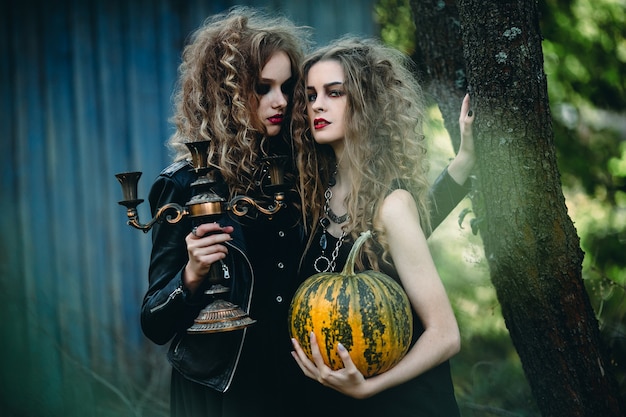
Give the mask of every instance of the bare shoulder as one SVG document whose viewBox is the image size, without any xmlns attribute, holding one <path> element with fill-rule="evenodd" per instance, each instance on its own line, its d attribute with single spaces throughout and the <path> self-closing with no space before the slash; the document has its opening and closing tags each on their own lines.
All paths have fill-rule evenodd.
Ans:
<svg viewBox="0 0 626 417">
<path fill-rule="evenodd" d="M 380 208 L 379 217 L 383 227 L 388 233 L 399 232 L 406 232 L 408 228 L 420 228 L 419 221 L 419 215 L 416 204 L 410 192 L 401 189 L 397 189 L 390 193 L 384 200 Z"/>
<path fill-rule="evenodd" d="M 400 189 L 396 189 L 387 196 L 384 200 L 380 211 L 382 219 L 395 217 L 406 214 L 415 215 L 417 212 L 417 207 L 412 196 L 408 191 Z"/>
</svg>

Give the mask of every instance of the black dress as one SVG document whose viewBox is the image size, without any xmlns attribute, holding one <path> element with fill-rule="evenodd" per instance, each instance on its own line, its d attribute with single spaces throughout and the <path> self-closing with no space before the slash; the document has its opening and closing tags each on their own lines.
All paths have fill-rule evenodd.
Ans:
<svg viewBox="0 0 626 417">
<path fill-rule="evenodd" d="M 308 404 L 313 408 L 317 405 L 328 404 L 332 411 L 332 415 L 341 416 L 378 417 L 382 416 L 405 417 L 456 417 L 460 415 L 454 392 L 449 362 L 446 361 L 427 372 L 407 382 L 384 391 L 370 398 L 359 400 L 349 397 L 309 379 L 303 383 L 302 393 L 304 397 L 301 402 Z M 313 267 L 315 260 L 320 255 L 320 247 L 314 244 L 306 253 L 301 274 L 301 281 L 318 272 Z M 335 271 L 341 271 L 347 259 L 348 254 L 353 243 L 345 240 L 341 247 L 337 258 Z M 413 344 L 424 330 L 420 321 L 414 311 L 413 316 Z M 304 407 L 293 415 L 304 416 L 319 415 L 319 409 L 315 410 Z M 338 239 L 327 233 L 327 247 L 334 248 Z M 315 236 L 314 243 L 318 242 L 322 234 L 321 229 Z M 392 276 L 392 271 L 383 271 Z"/>
</svg>

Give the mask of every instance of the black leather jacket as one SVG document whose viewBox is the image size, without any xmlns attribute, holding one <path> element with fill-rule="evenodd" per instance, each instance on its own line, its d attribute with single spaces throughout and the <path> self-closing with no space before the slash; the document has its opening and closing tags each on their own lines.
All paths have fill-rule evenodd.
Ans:
<svg viewBox="0 0 626 417">
<path fill-rule="evenodd" d="M 188 379 L 222 392 L 229 389 L 240 360 L 248 329 L 209 334 L 187 334 L 187 330 L 207 302 L 202 295 L 191 296 L 182 285 L 182 272 L 188 260 L 185 239 L 192 227 L 191 219 L 183 218 L 179 223 L 171 224 L 164 222 L 155 224 L 152 230 L 152 249 L 149 272 L 149 286 L 143 301 L 141 316 L 142 330 L 149 339 L 158 344 L 164 344 L 171 340 L 167 358 L 172 366 Z M 227 214 L 217 221 L 223 226 L 233 225 L 232 241 L 228 242 L 229 252 L 222 266 L 231 279 L 231 291 L 229 300 L 250 312 L 256 277 L 260 270 L 270 273 L 272 282 L 276 282 L 278 270 L 270 271 L 273 260 L 268 261 L 268 247 L 260 247 L 267 239 L 260 237 L 248 243 L 256 248 L 252 257 L 247 249 L 244 228 L 239 222 Z M 159 174 L 150 191 L 149 200 L 153 216 L 160 207 L 173 202 L 183 206 L 191 199 L 191 183 L 197 178 L 186 161 L 172 164 Z M 431 222 L 433 229 L 440 223 L 467 193 L 467 188 L 456 184 L 444 170 L 431 189 L 431 197 L 433 209 Z M 288 245 L 290 252 L 287 256 L 295 262 L 302 249 L 298 244 L 304 242 L 304 235 L 293 237 Z M 286 308 L 284 304 L 275 308 L 274 315 L 283 315 L 286 322 Z M 256 311 L 261 315 L 269 314 L 267 306 L 262 304 Z M 267 224 L 260 230 L 265 230 L 267 236 L 274 226 Z M 292 266 L 289 271 L 281 270 L 280 273 L 296 276 Z M 223 187 L 217 194 L 227 198 L 228 191 Z M 263 332 L 267 330 L 262 324 L 254 331 Z M 275 294 L 262 294 L 276 299 Z M 265 316 L 266 325 L 272 318 Z M 298 225 L 291 227 L 301 231 Z M 284 237 L 282 229 L 277 233 Z M 283 294 L 289 298 L 289 290 Z M 293 235 L 298 231 L 287 231 Z M 267 293 L 265 284 L 262 289 Z M 282 269 L 282 261 L 278 263 Z"/>
<path fill-rule="evenodd" d="M 143 301 L 141 316 L 142 330 L 149 339 L 158 344 L 164 344 L 172 340 L 168 354 L 168 358 L 173 367 L 190 379 L 224 392 L 230 384 L 245 337 L 245 330 L 205 335 L 187 334 L 186 329 L 192 325 L 199 312 L 208 303 L 201 291 L 192 297 L 182 284 L 182 274 L 188 258 L 184 239 L 193 226 L 187 216 L 178 223 L 172 224 L 165 222 L 155 224 L 152 230 L 152 249 L 149 273 L 149 287 Z M 247 255 L 241 225 L 226 214 L 216 221 L 223 226 L 233 225 L 232 241 L 227 242 L 229 253 L 220 266 L 231 282 L 229 300 L 248 311 L 250 306 L 255 277 L 253 268 Z M 153 216 L 160 207 L 171 202 L 184 206 L 191 198 L 191 183 L 197 178 L 185 161 L 173 164 L 161 172 L 151 188 L 149 199 Z"/>
</svg>

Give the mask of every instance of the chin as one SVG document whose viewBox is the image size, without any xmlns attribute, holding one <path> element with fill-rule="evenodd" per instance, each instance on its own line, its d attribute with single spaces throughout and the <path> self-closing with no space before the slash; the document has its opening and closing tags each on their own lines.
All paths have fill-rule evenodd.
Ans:
<svg viewBox="0 0 626 417">
<path fill-rule="evenodd" d="M 328 145 L 340 139 L 331 137 L 324 135 L 316 135 L 318 136 L 313 135 L 314 141 L 321 145 Z"/>
<path fill-rule="evenodd" d="M 281 131 L 281 126 L 273 125 L 269 126 L 266 126 L 266 132 L 267 136 L 272 137 L 277 136 Z"/>
</svg>

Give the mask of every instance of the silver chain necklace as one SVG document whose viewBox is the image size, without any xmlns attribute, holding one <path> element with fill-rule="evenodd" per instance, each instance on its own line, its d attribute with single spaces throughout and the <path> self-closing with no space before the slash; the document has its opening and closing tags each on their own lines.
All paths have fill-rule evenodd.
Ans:
<svg viewBox="0 0 626 417">
<path fill-rule="evenodd" d="M 329 222 L 328 218 L 323 218 L 320 220 L 320 224 L 324 230 L 320 239 L 319 244 L 322 250 L 320 256 L 316 258 L 313 266 L 318 273 L 325 272 L 334 272 L 336 264 L 336 260 L 339 254 L 339 250 L 346 235 L 346 231 L 342 231 L 340 238 L 337 241 L 331 254 L 331 258 L 328 258 L 325 253 L 327 246 L 327 226 Z"/>
<path fill-rule="evenodd" d="M 314 268 L 318 273 L 325 272 L 334 272 L 336 264 L 336 260 L 339 254 L 339 250 L 343 243 L 343 240 L 347 234 L 343 229 L 340 237 L 337 241 L 331 254 L 331 258 L 326 257 L 327 242 L 328 244 L 327 233 L 327 228 L 330 224 L 330 220 L 337 224 L 343 223 L 349 219 L 348 213 L 338 217 L 330 208 L 329 202 L 332 197 L 332 192 L 329 186 L 325 193 L 325 197 L 326 201 L 324 209 L 325 217 L 320 218 L 320 224 L 323 230 L 322 236 L 320 238 L 319 244 L 321 248 L 321 254 L 314 262 Z"/>
<path fill-rule="evenodd" d="M 342 224 L 345 222 L 351 220 L 348 212 L 340 216 L 336 215 L 330 207 L 330 200 L 333 195 L 330 186 L 326 189 L 325 194 L 325 199 L 324 212 L 327 217 L 335 224 Z"/>
</svg>

